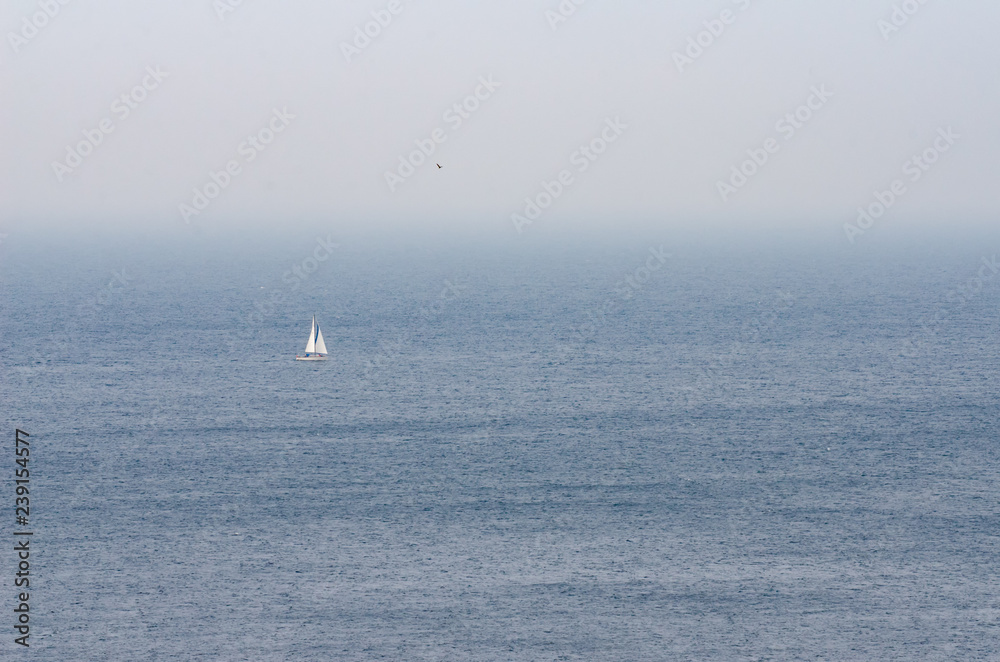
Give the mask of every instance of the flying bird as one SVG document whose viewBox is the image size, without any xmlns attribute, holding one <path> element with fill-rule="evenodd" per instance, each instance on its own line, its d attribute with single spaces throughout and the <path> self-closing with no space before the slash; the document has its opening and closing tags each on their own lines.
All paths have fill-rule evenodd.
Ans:
<svg viewBox="0 0 1000 662">
<path fill-rule="evenodd" d="M 436 163 L 437 166 L 440 170 L 442 167 L 441 165 Z"/>
</svg>

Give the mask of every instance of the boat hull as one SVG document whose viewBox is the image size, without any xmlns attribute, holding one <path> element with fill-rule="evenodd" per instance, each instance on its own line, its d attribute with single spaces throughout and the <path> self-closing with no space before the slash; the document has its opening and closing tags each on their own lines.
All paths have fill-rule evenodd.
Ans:
<svg viewBox="0 0 1000 662">
<path fill-rule="evenodd" d="M 327 356 L 296 356 L 296 361 L 323 361 L 327 360 Z"/>
</svg>

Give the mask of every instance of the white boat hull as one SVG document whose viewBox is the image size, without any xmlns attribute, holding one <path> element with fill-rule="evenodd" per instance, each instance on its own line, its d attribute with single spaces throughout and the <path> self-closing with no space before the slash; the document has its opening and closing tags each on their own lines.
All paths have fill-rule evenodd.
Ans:
<svg viewBox="0 0 1000 662">
<path fill-rule="evenodd" d="M 328 351 L 323 338 L 322 333 L 314 315 L 312 319 L 311 331 L 305 349 L 305 356 L 296 356 L 296 360 L 301 361 L 322 361 L 326 360 Z"/>
</svg>

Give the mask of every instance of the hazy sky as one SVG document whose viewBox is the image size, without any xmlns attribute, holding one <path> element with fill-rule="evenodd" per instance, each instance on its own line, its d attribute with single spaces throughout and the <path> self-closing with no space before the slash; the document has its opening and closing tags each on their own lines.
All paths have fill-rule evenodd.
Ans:
<svg viewBox="0 0 1000 662">
<path fill-rule="evenodd" d="M 84 227 L 121 223 L 154 227 L 191 224 L 218 227 L 322 221 L 332 227 L 458 224 L 517 235 L 512 214 L 533 215 L 524 198 L 550 204 L 524 232 L 581 222 L 679 227 L 703 219 L 735 224 L 773 223 L 836 228 L 855 221 L 858 207 L 874 205 L 879 190 L 894 222 L 927 218 L 943 224 L 989 222 L 1000 206 L 998 197 L 1000 5 L 986 0 L 838 0 L 722 0 L 691 2 L 601 1 L 476 2 L 451 0 L 381 0 L 335 3 L 247 0 L 187 0 L 153 3 L 118 0 L 9 0 L 2 5 L 0 233 L 51 223 Z M 432 154 L 410 173 L 399 157 L 420 163 L 417 140 Z M 907 162 L 926 151 L 934 163 Z"/>
</svg>

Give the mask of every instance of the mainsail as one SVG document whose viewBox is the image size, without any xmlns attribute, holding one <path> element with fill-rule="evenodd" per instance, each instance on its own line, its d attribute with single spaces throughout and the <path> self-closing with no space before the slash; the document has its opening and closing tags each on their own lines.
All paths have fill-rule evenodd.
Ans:
<svg viewBox="0 0 1000 662">
<path fill-rule="evenodd" d="M 324 355 L 328 353 L 322 334 L 321 330 L 318 324 L 316 325 L 315 346 L 314 351 L 320 354 Z"/>
</svg>

